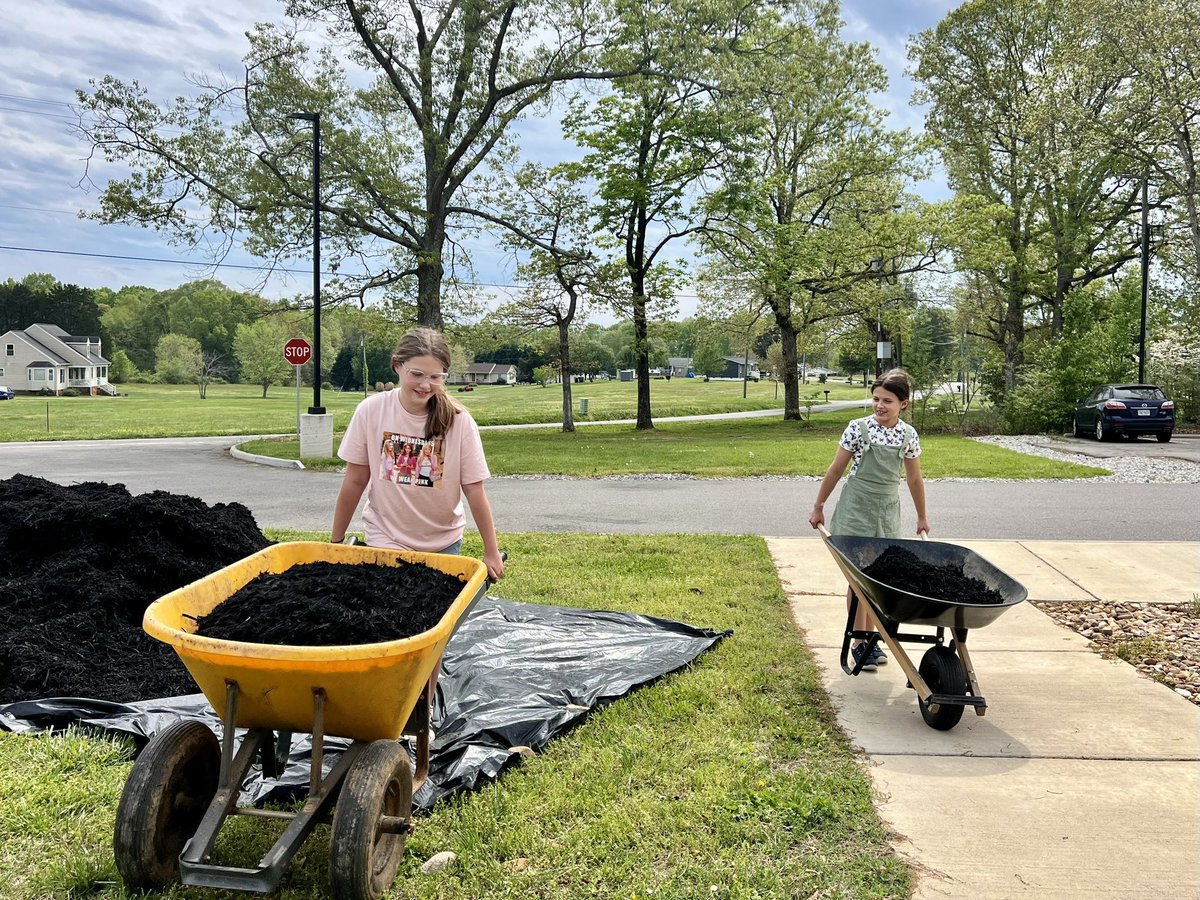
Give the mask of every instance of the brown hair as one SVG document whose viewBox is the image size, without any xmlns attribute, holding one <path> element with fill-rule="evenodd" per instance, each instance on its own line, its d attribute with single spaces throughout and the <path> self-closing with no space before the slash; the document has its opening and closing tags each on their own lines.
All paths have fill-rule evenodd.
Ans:
<svg viewBox="0 0 1200 900">
<path fill-rule="evenodd" d="M 441 364 L 444 371 L 449 371 L 451 364 L 451 355 L 449 346 L 442 334 L 435 329 L 424 327 L 412 328 L 402 337 L 391 357 L 392 366 L 400 378 L 399 367 L 411 359 L 422 356 L 434 356 Z M 427 406 L 428 411 L 424 437 L 428 440 L 446 434 L 461 408 L 448 396 L 440 385 L 435 385 Z"/>
<path fill-rule="evenodd" d="M 892 393 L 901 401 L 909 401 L 912 391 L 910 377 L 904 368 L 892 368 L 881 375 L 871 386 L 872 391 L 876 388 L 882 387 Z"/>
</svg>

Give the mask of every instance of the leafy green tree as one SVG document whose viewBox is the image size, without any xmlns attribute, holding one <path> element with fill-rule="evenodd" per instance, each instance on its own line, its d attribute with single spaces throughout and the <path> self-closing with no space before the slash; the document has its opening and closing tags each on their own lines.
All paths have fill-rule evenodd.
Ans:
<svg viewBox="0 0 1200 900">
<path fill-rule="evenodd" d="M 869 46 L 844 42 L 836 2 L 785 3 L 776 18 L 762 20 L 755 42 L 774 51 L 738 61 L 735 102 L 752 135 L 724 164 L 725 187 L 709 201 L 721 221 L 705 231 L 703 240 L 712 271 L 735 287 L 724 295 L 729 305 L 723 319 L 743 308 L 767 304 L 779 334 L 783 358 L 785 419 L 800 419 L 798 338 L 813 339 L 817 330 L 875 308 L 883 301 L 881 282 L 931 265 L 938 253 L 938 217 L 903 188 L 925 172 L 919 146 L 909 135 L 885 129 L 883 112 L 872 103 L 872 93 L 886 91 L 886 76 Z"/>
<path fill-rule="evenodd" d="M 574 339 L 572 351 L 572 365 L 575 371 L 586 376 L 590 380 L 594 380 L 600 373 L 613 373 L 616 367 L 616 362 L 611 350 L 605 344 L 584 335 Z"/>
<path fill-rule="evenodd" d="M 108 371 L 108 380 L 112 383 L 120 384 L 130 381 L 138 375 L 137 367 L 132 362 L 124 351 L 119 349 L 112 352 L 109 356 L 110 363 Z"/>
<path fill-rule="evenodd" d="M 124 350 L 139 370 L 153 371 L 155 367 L 155 348 L 160 338 L 170 332 L 168 311 L 163 292 L 144 286 L 125 286 L 109 299 L 108 308 L 102 312 L 102 322 L 115 344 Z"/>
<path fill-rule="evenodd" d="M 266 312 L 267 304 L 262 298 L 234 290 L 215 280 L 202 280 L 188 283 L 164 292 L 155 300 L 166 309 L 166 323 L 170 332 L 187 335 L 198 340 L 203 348 L 229 360 L 235 358 L 234 341 L 238 325 L 253 322 Z"/>
<path fill-rule="evenodd" d="M 514 248 L 530 247 L 527 259 L 518 266 L 518 279 L 528 285 L 521 297 L 495 311 L 495 319 L 523 330 L 553 329 L 556 345 L 550 354 L 558 360 L 562 394 L 562 431 L 573 432 L 572 374 L 576 371 L 571 358 L 572 325 L 580 314 L 586 297 L 597 288 L 598 278 L 594 256 L 590 251 L 589 198 L 585 196 L 571 167 L 546 168 L 531 163 L 512 175 L 501 201 L 506 209 L 506 217 L 520 231 L 510 231 L 506 240 Z"/>
<path fill-rule="evenodd" d="M 204 83 L 198 96 L 159 106 L 142 86 L 107 76 L 78 95 L 88 119 L 82 131 L 97 157 L 127 168 L 134 174 L 108 182 L 95 217 L 104 222 L 129 222 L 159 229 L 186 246 L 200 249 L 211 233 L 222 253 L 236 232 L 244 232 L 248 251 L 275 261 L 307 253 L 311 222 L 311 130 L 290 117 L 300 110 L 321 114 L 321 208 L 326 263 L 341 274 L 329 286 L 331 299 L 385 288 L 414 303 L 417 323 L 443 326 L 442 285 L 447 273 L 446 242 L 458 218 L 476 215 L 471 183 L 480 164 L 505 144 L 511 126 L 568 82 L 626 75 L 644 68 L 645 58 L 626 58 L 618 69 L 600 65 L 597 56 L 610 43 L 613 24 L 604 7 L 564 0 L 471 0 L 447 4 L 413 0 L 288 0 L 285 10 L 296 25 L 259 24 L 250 32 L 244 83 Z M 313 52 L 300 38 L 305 29 L 321 32 L 325 47 Z"/>
<path fill-rule="evenodd" d="M 198 340 L 187 336 L 175 334 L 168 334 L 160 338 L 155 347 L 155 373 L 164 383 L 177 384 L 195 383 L 204 365 L 203 351 Z"/>
<path fill-rule="evenodd" d="M 725 351 L 716 340 L 707 340 L 696 345 L 692 359 L 693 372 L 697 375 L 712 377 L 721 375 L 725 367 Z"/>
<path fill-rule="evenodd" d="M 758 15 L 765 4 L 690 4 L 672 0 L 636 0 L 621 7 L 623 31 L 610 50 L 611 58 L 638 59 L 655 56 L 658 72 L 616 83 L 613 91 L 588 107 L 577 101 L 564 121 L 564 131 L 584 147 L 587 153 L 577 165 L 581 174 L 597 183 L 596 220 L 616 254 L 607 267 L 610 303 L 632 322 L 637 391 L 636 429 L 653 429 L 650 398 L 650 322 L 653 316 L 670 316 L 682 268 L 668 256 L 670 248 L 705 227 L 703 207 L 696 202 L 706 176 L 715 174 L 727 140 L 737 132 L 738 116 L 726 105 L 717 101 L 728 58 L 740 47 L 745 21 Z"/>
<path fill-rule="evenodd" d="M 1113 275 L 1138 252 L 1127 231 L 1138 205 L 1139 169 L 1125 148 L 1149 125 L 1147 110 L 1131 100 L 1128 85 L 1131 72 L 1111 63 L 1119 57 L 1108 17 L 1097 18 L 1090 0 L 973 0 L 948 14 L 936 28 L 922 33 L 910 47 L 916 78 L 923 86 L 916 99 L 929 104 L 926 128 L 939 145 L 951 187 L 961 196 L 978 196 L 995 212 L 988 228 L 960 231 L 968 259 L 976 243 L 990 246 L 984 261 L 971 269 L 989 288 L 980 294 L 999 304 L 990 310 L 991 332 L 1003 356 L 1003 389 L 1015 387 L 1024 361 L 1024 344 L 1031 320 L 1043 319 L 1053 338 L 1063 332 L 1066 297 L 1072 291 Z"/>
<path fill-rule="evenodd" d="M 250 324 L 238 323 L 234 340 L 234 352 L 241 368 L 241 377 L 243 381 L 260 385 L 262 389 L 262 398 L 266 399 L 271 384 L 283 384 L 294 369 L 283 356 L 283 347 L 290 336 L 285 322 L 273 317 L 263 317 Z"/>
<path fill-rule="evenodd" d="M 1196 9 L 1192 0 L 1163 0 L 1149 5 L 1131 0 L 1080 0 L 1091 19 L 1103 26 L 1110 38 L 1111 56 L 1107 58 L 1117 74 L 1127 76 L 1132 105 L 1150 116 L 1144 129 L 1135 134 L 1117 133 L 1134 139 L 1123 148 L 1141 163 L 1161 196 L 1177 207 L 1172 223 L 1172 234 L 1164 260 L 1189 283 L 1193 296 L 1200 294 L 1200 150 L 1196 138 L 1200 123 L 1200 35 L 1196 25 Z"/>
<path fill-rule="evenodd" d="M 0 332 L 12 329 L 25 329 L 36 323 L 54 324 L 72 335 L 100 336 L 106 348 L 111 343 L 111 336 L 101 323 L 101 312 L 94 293 L 91 289 L 72 284 L 62 284 L 46 273 L 34 273 L 19 281 L 9 279 L 0 284 Z"/>
</svg>

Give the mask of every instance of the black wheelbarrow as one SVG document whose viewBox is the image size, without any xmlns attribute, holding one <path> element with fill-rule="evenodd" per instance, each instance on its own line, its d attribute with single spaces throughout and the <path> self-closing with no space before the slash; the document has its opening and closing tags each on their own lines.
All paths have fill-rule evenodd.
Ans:
<svg viewBox="0 0 1200 900">
<path fill-rule="evenodd" d="M 959 723 L 965 708 L 971 706 L 982 717 L 987 709 L 966 644 L 969 629 L 983 627 L 1028 598 L 1026 587 L 969 549 L 945 542 L 832 535 L 822 525 L 820 533 L 850 585 L 851 596 L 841 651 L 841 668 L 848 674 L 857 676 L 879 641 L 883 640 L 918 695 L 922 718 L 931 728 L 947 731 Z M 1001 595 L 999 603 L 970 603 L 912 593 L 866 575 L 863 570 L 870 567 L 887 548 L 897 546 L 912 553 L 922 562 L 937 566 L 953 565 Z M 932 644 L 915 667 L 900 642 Z M 876 628 L 874 632 L 854 630 L 854 621 L 860 602 Z M 851 665 L 851 641 L 857 638 L 868 642 L 868 649 L 858 663 Z M 901 632 L 902 625 L 935 627 L 935 634 Z M 944 643 L 947 628 L 953 636 L 948 646 Z"/>
</svg>

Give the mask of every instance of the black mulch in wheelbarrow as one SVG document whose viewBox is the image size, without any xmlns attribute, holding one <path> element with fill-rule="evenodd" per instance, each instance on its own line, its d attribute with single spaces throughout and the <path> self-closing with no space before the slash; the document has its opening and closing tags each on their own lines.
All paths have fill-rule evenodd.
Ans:
<svg viewBox="0 0 1200 900">
<path fill-rule="evenodd" d="M 0 484 L 0 636 L 0 703 L 51 697 L 81 696 L 123 702 L 192 693 L 196 686 L 171 647 L 144 633 L 141 622 L 146 606 L 155 599 L 270 545 L 247 508 L 238 503 L 209 506 L 197 498 L 157 491 L 133 497 L 123 485 L 88 482 L 65 487 L 40 478 L 17 475 Z"/>
<path fill-rule="evenodd" d="M 199 620 L 196 632 L 205 637 L 260 644 L 312 646 L 352 645 L 396 640 L 416 635 L 436 626 L 462 591 L 464 581 L 420 562 L 397 566 L 316 562 L 296 565 L 283 572 L 257 576 Z"/>
<path fill-rule="evenodd" d="M 920 559 L 915 553 L 902 547 L 893 545 L 888 547 L 875 561 L 862 570 L 865 575 L 878 581 L 904 591 L 922 596 L 975 604 L 1000 604 L 1006 600 L 998 590 L 988 586 L 978 579 L 964 575 L 963 565 L 950 562 L 937 564 Z"/>
</svg>

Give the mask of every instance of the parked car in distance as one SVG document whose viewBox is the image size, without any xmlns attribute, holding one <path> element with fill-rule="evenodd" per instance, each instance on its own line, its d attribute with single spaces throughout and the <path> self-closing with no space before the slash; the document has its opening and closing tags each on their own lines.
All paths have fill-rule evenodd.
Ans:
<svg viewBox="0 0 1200 900">
<path fill-rule="evenodd" d="M 0 384 L 0 400 L 6 400 L 13 399 L 15 396 L 14 392 L 5 386 Z"/>
<path fill-rule="evenodd" d="M 1161 443 L 1171 441 L 1175 423 L 1174 404 L 1157 385 L 1135 384 L 1103 384 L 1076 404 L 1073 415 L 1073 434 L 1078 437 L 1091 433 L 1099 441 L 1115 439 L 1119 436 L 1135 438 L 1143 434 L 1154 434 Z"/>
</svg>

